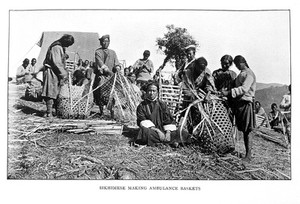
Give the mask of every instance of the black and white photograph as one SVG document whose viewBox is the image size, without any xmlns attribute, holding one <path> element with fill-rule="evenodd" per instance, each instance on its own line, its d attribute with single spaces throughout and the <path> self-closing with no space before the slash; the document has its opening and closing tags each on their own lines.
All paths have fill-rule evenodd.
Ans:
<svg viewBox="0 0 300 204">
<path fill-rule="evenodd" d="M 7 123 L 2 147 L 5 154 L 3 176 L 8 189 L 14 189 L 26 197 L 26 202 L 30 202 L 28 193 L 34 198 L 36 193 L 30 191 L 31 185 L 35 190 L 40 183 L 48 192 L 41 193 L 48 202 L 57 202 L 52 199 L 47 200 L 46 196 L 63 196 L 65 188 L 70 200 L 63 198 L 60 202 L 89 202 L 105 193 L 105 202 L 122 201 L 122 196 L 130 197 L 136 193 L 151 198 L 155 193 L 168 195 L 171 202 L 185 202 L 184 196 L 192 195 L 188 201 L 197 197 L 206 201 L 221 202 L 226 195 L 232 203 L 295 203 L 300 201 L 294 193 L 300 177 L 295 174 L 297 147 L 297 109 L 294 95 L 297 82 L 294 61 L 298 60 L 292 33 L 295 26 L 295 11 L 290 5 L 278 7 L 268 6 L 244 8 L 232 7 L 195 7 L 191 5 L 183 8 L 105 7 L 82 8 L 66 7 L 10 7 L 4 11 L 7 20 L 3 27 L 7 37 L 4 52 L 7 57 L 6 71 L 3 78 L 3 89 L 7 91 L 3 106 L 7 104 L 3 123 Z M 142 202 L 131 197 L 128 202 Z"/>
</svg>

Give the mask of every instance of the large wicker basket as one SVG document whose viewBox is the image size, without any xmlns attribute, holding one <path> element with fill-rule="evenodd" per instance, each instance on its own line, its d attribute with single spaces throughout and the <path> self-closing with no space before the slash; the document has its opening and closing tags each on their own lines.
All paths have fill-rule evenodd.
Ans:
<svg viewBox="0 0 300 204">
<path fill-rule="evenodd" d="M 82 119 L 83 118 L 87 118 L 89 115 L 94 103 L 93 101 L 92 86 L 94 80 L 93 76 L 89 84 L 81 86 L 72 85 L 71 81 L 71 73 L 69 73 L 69 78 L 67 82 L 62 84 L 61 87 L 60 93 L 58 97 L 57 106 L 57 113 L 58 117 L 63 118 L 73 118 L 77 119 L 78 118 Z M 83 94 L 85 89 L 89 90 L 87 94 Z"/>
<path fill-rule="evenodd" d="M 119 73 L 115 73 L 114 75 L 107 79 L 102 80 L 97 91 L 99 91 L 99 99 L 101 105 L 106 105 L 109 110 L 115 110 L 113 111 L 119 115 L 115 115 L 115 119 L 122 121 L 130 120 L 135 121 L 136 119 L 136 111 L 137 107 L 141 101 L 140 95 L 134 90 L 133 86 L 126 77 Z"/>
</svg>

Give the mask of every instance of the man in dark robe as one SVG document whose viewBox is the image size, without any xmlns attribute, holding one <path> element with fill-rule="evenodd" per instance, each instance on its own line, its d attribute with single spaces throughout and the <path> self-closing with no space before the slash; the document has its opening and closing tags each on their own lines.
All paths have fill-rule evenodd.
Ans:
<svg viewBox="0 0 300 204">
<path fill-rule="evenodd" d="M 181 142 L 188 142 L 188 134 L 184 132 L 183 135 L 183 140 L 181 141 L 179 137 L 179 131 L 177 131 L 174 119 L 169 109 L 166 104 L 158 99 L 158 85 L 154 82 L 150 82 L 146 87 L 146 98 L 137 108 L 137 123 L 140 128 L 138 135 L 135 139 L 134 142 L 142 145 L 146 145 L 153 146 L 158 143 L 177 144 Z"/>
<path fill-rule="evenodd" d="M 70 46 L 74 44 L 74 38 L 72 35 L 64 34 L 59 40 L 55 41 L 50 45 L 46 54 L 46 57 L 43 63 L 43 69 L 39 70 L 38 72 L 43 70 L 43 85 L 42 96 L 46 102 L 47 110 L 46 117 L 53 117 L 52 113 L 52 109 L 60 91 L 60 84 L 63 79 L 67 78 L 68 74 L 67 70 L 65 68 L 66 56 L 65 49 Z"/>
</svg>

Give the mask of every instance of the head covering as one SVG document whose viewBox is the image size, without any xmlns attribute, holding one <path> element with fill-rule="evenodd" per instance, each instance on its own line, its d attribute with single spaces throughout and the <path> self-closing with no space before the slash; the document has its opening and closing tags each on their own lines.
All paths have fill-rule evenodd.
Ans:
<svg viewBox="0 0 300 204">
<path fill-rule="evenodd" d="M 149 50 L 145 50 L 143 54 L 144 56 L 146 54 L 150 56 L 150 51 Z"/>
<path fill-rule="evenodd" d="M 249 69 L 249 65 L 248 65 L 246 60 L 243 56 L 239 55 L 237 55 L 234 59 L 234 63 L 236 64 L 241 63 L 245 63 L 245 64 Z"/>
<path fill-rule="evenodd" d="M 106 34 L 107 35 L 103 35 L 100 39 L 99 37 L 100 42 L 104 41 L 107 37 L 109 41 L 110 39 L 110 35 Z"/>
<path fill-rule="evenodd" d="M 196 45 L 195 45 L 191 44 L 193 45 L 189 45 L 185 47 L 185 51 L 191 50 L 196 51 Z"/>
<path fill-rule="evenodd" d="M 197 59 L 196 58 L 196 62 L 199 64 L 204 64 L 206 67 L 208 64 L 207 60 L 203 57 L 201 57 Z"/>
<path fill-rule="evenodd" d="M 222 62 L 226 60 L 228 60 L 231 66 L 233 62 L 233 59 L 231 55 L 224 55 L 221 59 L 220 61 Z"/>
</svg>

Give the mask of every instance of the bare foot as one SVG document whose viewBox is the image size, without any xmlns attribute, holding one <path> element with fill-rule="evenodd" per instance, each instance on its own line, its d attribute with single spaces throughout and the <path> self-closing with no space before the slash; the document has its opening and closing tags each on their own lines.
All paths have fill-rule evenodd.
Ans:
<svg viewBox="0 0 300 204">
<path fill-rule="evenodd" d="M 241 159 L 246 162 L 250 162 L 251 161 L 251 157 L 249 156 L 247 156 Z"/>
</svg>

